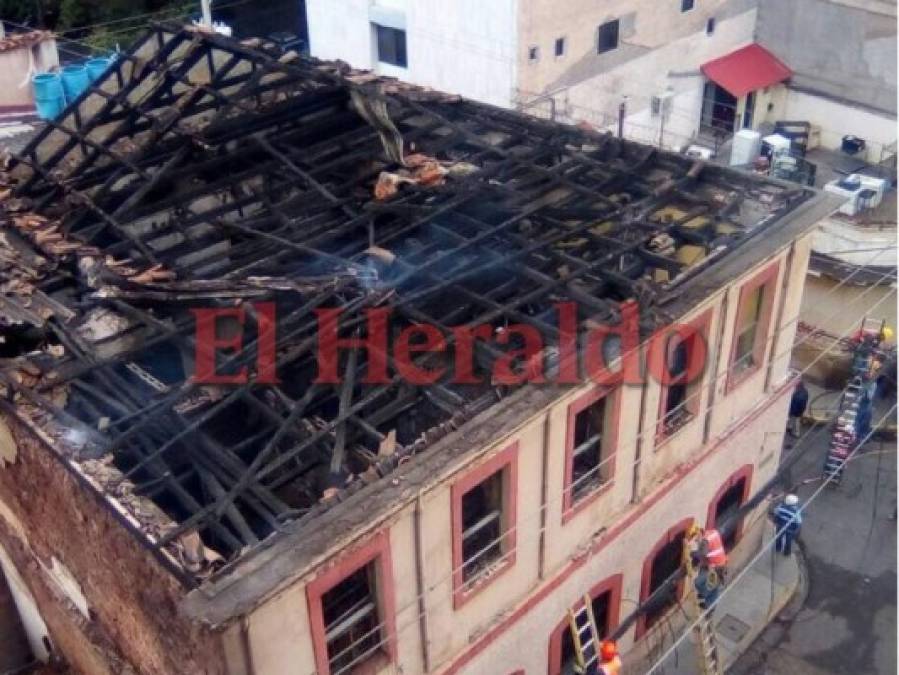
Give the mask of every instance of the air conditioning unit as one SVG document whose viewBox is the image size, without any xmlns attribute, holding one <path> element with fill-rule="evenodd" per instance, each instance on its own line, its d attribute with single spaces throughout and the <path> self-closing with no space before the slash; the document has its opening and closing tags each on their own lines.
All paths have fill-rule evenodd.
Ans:
<svg viewBox="0 0 899 675">
<path fill-rule="evenodd" d="M 790 139 L 779 134 L 772 134 L 761 139 L 762 143 L 761 153 L 773 161 L 778 156 L 782 154 L 790 154 L 792 144 Z"/>
<path fill-rule="evenodd" d="M 824 190 L 828 192 L 846 198 L 846 202 L 839 208 L 838 212 L 850 216 L 854 216 L 866 210 L 875 208 L 881 203 L 888 186 L 888 180 L 857 174 L 851 174 L 845 178 L 834 180 L 825 185 Z"/>
<path fill-rule="evenodd" d="M 686 156 L 694 159 L 710 160 L 714 155 L 713 149 L 703 146 L 694 144 L 687 147 L 684 153 Z"/>
</svg>

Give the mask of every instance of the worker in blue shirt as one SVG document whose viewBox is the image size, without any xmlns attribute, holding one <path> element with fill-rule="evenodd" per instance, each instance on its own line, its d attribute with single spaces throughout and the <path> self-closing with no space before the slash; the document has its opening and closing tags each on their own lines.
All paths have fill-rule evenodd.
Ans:
<svg viewBox="0 0 899 675">
<path fill-rule="evenodd" d="M 787 556 L 791 555 L 791 543 L 798 537 L 802 522 L 802 516 L 799 510 L 799 497 L 793 494 L 787 494 L 782 503 L 777 506 L 773 513 L 774 520 L 777 531 L 775 550 Z"/>
</svg>

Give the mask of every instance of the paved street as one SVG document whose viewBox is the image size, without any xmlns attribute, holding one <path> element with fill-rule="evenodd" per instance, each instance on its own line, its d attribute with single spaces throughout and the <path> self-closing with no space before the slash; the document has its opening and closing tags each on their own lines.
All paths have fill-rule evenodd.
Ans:
<svg viewBox="0 0 899 675">
<path fill-rule="evenodd" d="M 897 626 L 896 619 L 896 521 L 892 519 L 896 504 L 896 444 L 894 440 L 886 441 L 870 440 L 862 455 L 848 466 L 841 487 L 826 487 L 807 511 L 801 537 L 806 563 L 806 587 L 801 594 L 760 637 L 730 671 L 739 675 L 819 675 L 826 673 L 887 675 L 896 673 Z M 820 475 L 828 439 L 827 430 L 822 427 L 813 431 L 802 447 L 808 447 L 790 471 L 788 482 L 804 500 L 821 485 L 819 481 L 802 484 L 806 479 Z"/>
</svg>

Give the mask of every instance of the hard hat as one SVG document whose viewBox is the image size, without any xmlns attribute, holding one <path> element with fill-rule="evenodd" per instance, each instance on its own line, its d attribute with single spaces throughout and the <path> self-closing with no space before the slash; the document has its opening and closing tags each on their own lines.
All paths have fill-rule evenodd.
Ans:
<svg viewBox="0 0 899 675">
<path fill-rule="evenodd" d="M 892 339 L 894 335 L 893 329 L 888 326 L 884 326 L 881 333 L 882 339 L 888 341 Z"/>
<path fill-rule="evenodd" d="M 606 640 L 601 643 L 600 654 L 603 661 L 609 661 L 613 659 L 617 656 L 617 647 L 615 642 L 611 640 Z"/>
<path fill-rule="evenodd" d="M 799 497 L 793 494 L 789 494 L 784 498 L 784 503 L 788 506 L 793 506 L 798 505 L 799 501 Z"/>
<path fill-rule="evenodd" d="M 697 536 L 701 533 L 701 527 L 695 522 L 691 525 L 690 525 L 686 532 L 687 538 L 693 538 Z"/>
</svg>

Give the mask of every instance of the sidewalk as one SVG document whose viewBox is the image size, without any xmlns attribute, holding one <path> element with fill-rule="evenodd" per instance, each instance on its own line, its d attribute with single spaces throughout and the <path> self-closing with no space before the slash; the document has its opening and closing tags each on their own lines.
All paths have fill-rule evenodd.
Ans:
<svg viewBox="0 0 899 675">
<path fill-rule="evenodd" d="M 807 584 L 803 565 L 797 557 L 795 549 L 791 557 L 776 554 L 772 547 L 747 569 L 735 572 L 728 584 L 738 575 L 742 574 L 737 582 L 722 597 L 714 611 L 714 620 L 718 641 L 719 654 L 726 670 L 748 649 L 767 626 Z M 700 675 L 702 671 L 699 664 L 694 635 L 691 634 L 655 672 L 666 675 Z M 774 525 L 767 522 L 764 541 L 769 541 L 774 532 Z"/>
</svg>

